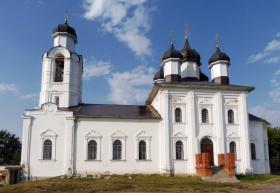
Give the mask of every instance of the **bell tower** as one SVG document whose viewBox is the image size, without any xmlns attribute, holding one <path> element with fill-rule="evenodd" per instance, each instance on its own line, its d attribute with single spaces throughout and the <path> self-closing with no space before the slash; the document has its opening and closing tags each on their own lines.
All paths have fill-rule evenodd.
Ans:
<svg viewBox="0 0 280 193">
<path fill-rule="evenodd" d="M 54 43 L 52 48 L 48 51 L 43 54 L 42 76 L 40 97 L 39 104 L 40 108 L 42 104 L 50 102 L 56 104 L 60 107 L 65 107 L 65 108 L 78 105 L 81 101 L 82 91 L 82 83 L 83 61 L 82 56 L 75 52 L 75 46 L 77 43 L 77 36 L 74 28 L 69 25 L 67 19 L 65 19 L 64 23 L 59 25 L 53 29 L 53 33 L 52 35 Z"/>
</svg>

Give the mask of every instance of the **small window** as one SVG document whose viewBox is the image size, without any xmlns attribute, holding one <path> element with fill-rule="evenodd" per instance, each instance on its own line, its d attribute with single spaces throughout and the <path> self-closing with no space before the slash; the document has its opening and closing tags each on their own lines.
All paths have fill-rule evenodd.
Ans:
<svg viewBox="0 0 280 193">
<path fill-rule="evenodd" d="M 96 160 L 97 158 L 97 142 L 94 140 L 90 140 L 88 143 L 88 160 Z"/>
<path fill-rule="evenodd" d="M 251 148 L 251 158 L 252 160 L 256 160 L 256 153 L 255 144 L 253 143 L 250 144 Z"/>
<path fill-rule="evenodd" d="M 228 122 L 229 124 L 233 124 L 234 122 L 234 114 L 233 110 L 229 110 L 228 113 Z"/>
<path fill-rule="evenodd" d="M 139 142 L 139 160 L 146 160 L 146 142 L 142 140 Z"/>
<path fill-rule="evenodd" d="M 113 160 L 121 160 L 122 158 L 121 153 L 122 155 L 122 144 L 120 140 L 115 140 L 113 143 Z"/>
<path fill-rule="evenodd" d="M 182 122 L 182 112 L 180 108 L 176 108 L 175 111 L 175 122 Z"/>
<path fill-rule="evenodd" d="M 183 149 L 183 145 L 182 141 L 177 141 L 175 145 L 176 147 L 176 160 L 183 160 L 184 158 Z"/>
<path fill-rule="evenodd" d="M 236 157 L 236 143 L 232 141 L 231 143 L 230 141 L 230 153 L 234 153 L 235 155 L 235 159 Z"/>
<path fill-rule="evenodd" d="M 52 158 L 52 144 L 51 140 L 48 140 L 48 139 L 44 141 L 43 148 L 43 160 L 51 160 Z"/>
<path fill-rule="evenodd" d="M 54 82 L 63 82 L 64 72 L 64 57 L 60 55 L 57 58 L 56 56 L 55 63 L 55 73 Z"/>
<path fill-rule="evenodd" d="M 55 104 L 59 106 L 59 96 L 55 96 Z"/>
<path fill-rule="evenodd" d="M 206 109 L 202 109 L 202 113 L 201 111 L 202 117 L 202 123 L 209 123 L 209 117 L 208 110 Z"/>
</svg>

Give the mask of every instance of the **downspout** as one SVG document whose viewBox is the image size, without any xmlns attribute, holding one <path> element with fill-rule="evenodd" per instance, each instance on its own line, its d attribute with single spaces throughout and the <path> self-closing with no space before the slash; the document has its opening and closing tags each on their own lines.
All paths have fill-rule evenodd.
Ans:
<svg viewBox="0 0 280 193">
<path fill-rule="evenodd" d="M 71 155 L 72 153 L 71 157 L 72 163 L 71 163 L 72 165 L 73 175 L 76 175 L 77 174 L 76 167 L 76 157 L 77 159 L 76 150 L 76 137 L 78 121 L 76 117 L 74 117 L 74 124 L 72 132 L 72 148 Z"/>
<path fill-rule="evenodd" d="M 169 131 L 169 155 L 170 171 L 170 176 L 174 176 L 174 167 L 173 150 L 173 143 L 172 139 L 173 133 L 172 116 L 172 111 L 170 105 L 171 107 L 170 103 L 171 99 L 172 98 L 168 97 L 168 109 L 169 115 L 168 117 L 169 121 L 168 119 Z"/>
<path fill-rule="evenodd" d="M 30 121 L 28 129 L 28 138 L 27 142 L 28 140 L 27 149 L 27 169 L 28 167 L 27 172 L 27 181 L 30 181 L 30 157 L 31 141 L 32 126 L 33 124 L 33 118 L 34 117 L 30 116 Z"/>
</svg>

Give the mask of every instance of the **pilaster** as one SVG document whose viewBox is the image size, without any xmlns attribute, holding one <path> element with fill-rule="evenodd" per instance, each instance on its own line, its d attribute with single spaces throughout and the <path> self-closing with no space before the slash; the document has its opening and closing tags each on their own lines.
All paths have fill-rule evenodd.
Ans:
<svg viewBox="0 0 280 193">
<path fill-rule="evenodd" d="M 241 143 L 241 150 L 242 148 L 241 155 L 241 172 L 245 174 L 253 172 L 250 153 L 250 147 L 249 128 L 248 112 L 247 107 L 247 97 L 246 93 L 241 93 L 239 99 L 240 97 L 240 127 Z"/>
<path fill-rule="evenodd" d="M 72 175 L 74 171 L 74 161 L 75 151 L 74 153 L 75 147 L 75 143 L 74 145 L 75 140 L 74 140 L 75 118 L 73 117 L 66 117 L 66 121 L 65 136 L 65 145 L 64 164 L 64 173 L 68 175 Z"/>
<path fill-rule="evenodd" d="M 189 172 L 195 174 L 196 172 L 196 168 L 195 170 L 196 165 L 195 160 L 196 162 L 196 158 L 195 156 L 198 152 L 198 141 L 196 137 L 197 135 L 198 122 L 196 114 L 196 108 L 195 95 L 194 91 L 190 91 L 188 95 L 188 99 L 189 111 L 188 121 L 189 125 L 189 141 L 188 146 L 189 156 L 188 154 L 189 162 Z"/>
</svg>

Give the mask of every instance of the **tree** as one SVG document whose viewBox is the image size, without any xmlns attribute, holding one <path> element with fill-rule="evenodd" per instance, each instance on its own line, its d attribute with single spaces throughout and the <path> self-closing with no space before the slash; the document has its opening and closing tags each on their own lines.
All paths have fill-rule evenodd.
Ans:
<svg viewBox="0 0 280 193">
<path fill-rule="evenodd" d="M 274 127 L 276 128 L 268 128 L 268 136 L 269 154 L 270 160 L 271 170 L 279 170 L 280 168 L 280 163 L 279 165 L 280 157 L 280 128 L 278 127 Z"/>
<path fill-rule="evenodd" d="M 280 152 L 280 128 L 274 127 L 276 128 L 268 128 L 268 138 L 269 150 L 271 155 L 274 155 Z"/>
<path fill-rule="evenodd" d="M 21 147 L 21 143 L 19 138 L 14 134 L 12 134 L 5 130 L 0 130 L 0 165 L 5 165 L 20 164 Z"/>
</svg>

